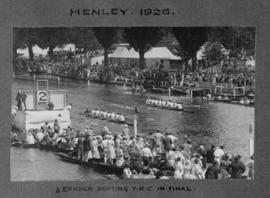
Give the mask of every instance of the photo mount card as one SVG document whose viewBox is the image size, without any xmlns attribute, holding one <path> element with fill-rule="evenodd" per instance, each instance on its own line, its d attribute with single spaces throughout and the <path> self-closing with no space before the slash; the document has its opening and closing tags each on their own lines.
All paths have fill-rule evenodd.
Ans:
<svg viewBox="0 0 270 198">
<path fill-rule="evenodd" d="M 126 196 L 219 197 L 268 197 L 267 187 L 269 176 L 267 169 L 269 149 L 267 147 L 269 140 L 267 119 L 269 103 L 267 99 L 269 81 L 267 77 L 268 51 L 269 14 L 267 12 L 269 5 L 266 1 L 253 2 L 249 1 L 220 2 L 206 1 L 185 1 L 181 2 L 173 1 L 139 2 L 134 6 L 133 1 L 87 2 L 62 1 L 48 2 L 38 2 L 30 0 L 11 3 L 3 3 L 6 7 L 3 17 L 5 24 L 1 30 L 2 43 L 1 92 L 1 144 L 3 161 L 1 165 L 2 174 L 0 194 L 4 197 L 46 197 L 103 196 L 107 197 Z M 90 28 L 101 45 L 98 49 L 103 47 L 99 38 L 105 30 L 120 29 L 121 42 L 129 43 L 124 57 L 109 58 L 109 64 L 126 65 L 130 67 L 141 67 L 139 48 L 130 40 L 136 29 L 168 29 L 180 45 L 176 29 L 209 28 L 230 28 L 234 29 L 251 28 L 255 33 L 253 52 L 248 52 L 255 62 L 256 72 L 256 103 L 253 107 L 219 101 L 209 101 L 202 105 L 203 95 L 196 95 L 198 85 L 191 86 L 186 84 L 197 80 L 187 81 L 186 77 L 194 75 L 193 60 L 180 63 L 185 80 L 183 83 L 188 86 L 187 97 L 181 100 L 167 86 L 165 91 L 160 88 L 168 82 L 181 85 L 181 81 L 170 74 L 170 79 L 148 78 L 157 81 L 148 88 L 149 82 L 135 83 L 135 88 L 145 87 L 146 93 L 135 93 L 126 89 L 133 86 L 134 82 L 128 78 L 135 78 L 143 72 L 139 69 L 120 84 L 103 86 L 108 83 L 97 83 L 92 78 L 75 80 L 67 79 L 63 74 L 67 69 L 54 75 L 31 73 L 28 69 L 32 70 L 31 64 L 45 65 L 47 70 L 50 63 L 59 67 L 60 58 L 56 57 L 53 62 L 48 55 L 44 59 L 37 55 L 33 64 L 26 61 L 28 75 L 17 73 L 18 66 L 14 59 L 14 48 L 17 48 L 16 31 L 21 32 L 29 28 L 46 37 L 55 30 L 65 29 L 65 33 L 71 29 Z M 100 163 L 97 171 L 76 158 L 75 165 L 63 161 L 59 150 L 49 151 L 39 145 L 35 148 L 24 149 L 28 128 L 39 128 L 48 122 L 53 128 L 55 120 L 61 123 L 61 129 L 71 125 L 79 139 L 89 125 L 96 135 L 108 130 L 115 136 L 121 134 L 124 127 L 107 121 L 105 116 L 112 116 L 113 112 L 126 113 L 131 136 L 135 135 L 137 143 L 141 137 L 145 147 L 150 143 L 144 139 L 153 132 L 160 132 L 165 136 L 174 135 L 178 138 L 176 150 L 180 150 L 191 139 L 194 153 L 201 144 L 208 148 L 213 143 L 216 147 L 225 146 L 224 151 L 249 159 L 254 152 L 254 179 L 220 179 L 216 180 L 200 179 L 192 180 L 185 178 L 175 179 L 173 174 L 165 180 L 157 179 L 156 174 L 153 178 L 143 177 L 136 179 L 120 179 L 113 174 L 100 173 Z M 158 45 L 149 42 L 152 46 L 145 51 L 144 66 L 158 67 L 159 73 L 171 73 L 165 70 L 173 70 L 174 61 L 167 57 L 160 58 L 164 51 L 154 59 L 150 53 Z M 239 103 L 242 99 L 236 99 L 239 90 L 233 89 L 231 93 L 226 93 L 227 83 L 221 95 L 216 94 L 219 85 L 216 81 L 215 87 L 211 87 L 212 94 L 219 100 L 231 96 Z M 88 106 L 99 111 L 106 111 L 101 120 L 85 117 L 82 113 Z M 22 95 L 17 97 L 20 90 L 29 90 L 33 108 L 26 112 Z M 171 102 L 188 109 L 180 112 L 164 109 L 163 100 L 169 106 Z M 59 108 L 49 109 L 51 93 L 62 93 L 60 98 L 54 95 L 54 104 L 61 103 Z M 48 80 L 49 84 L 46 89 L 39 89 L 35 82 L 39 79 Z M 11 146 L 10 141 L 15 135 L 23 142 L 22 146 Z M 174 55 L 184 60 L 191 46 L 185 51 L 182 43 L 182 54 Z M 142 153 L 141 165 L 147 167 L 150 160 Z M 80 65 L 87 65 L 87 59 L 82 55 L 77 57 Z M 105 173 L 111 167 L 114 160 L 105 162 Z M 22 129 L 22 133 L 15 133 L 11 125 Z M 189 106 L 200 107 L 199 112 L 187 112 L 194 110 Z M 241 83 L 232 83 L 233 88 L 243 87 Z M 13 106 L 18 116 L 9 115 Z M 219 73 L 218 68 L 216 72 L 210 67 L 210 74 Z M 110 77 L 105 72 L 101 80 Z M 128 29 L 134 31 L 128 38 Z M 73 66 L 77 64 L 70 60 L 68 64 Z M 95 73 L 95 68 L 90 67 L 91 74 Z M 109 55 L 114 52 L 115 48 L 110 48 Z M 63 49 L 63 44 L 57 44 L 59 49 Z M 196 71 L 200 77 L 204 72 Z M 114 139 L 104 135 L 103 139 Z M 62 59 L 61 66 L 67 67 Z M 149 97 L 152 107 L 147 104 Z M 240 49 L 239 54 L 247 53 Z M 244 58 L 244 65 L 249 60 Z M 146 30 L 143 36 L 147 38 Z M 31 113 L 37 113 L 33 118 Z M 103 60 L 100 65 L 107 63 Z M 194 35 L 201 36 L 201 32 Z M 214 112 L 214 119 L 210 114 Z M 21 123 L 21 119 L 28 122 Z M 127 84 L 129 79 L 132 85 Z M 199 106 L 196 98 L 200 100 Z M 72 103 L 72 108 L 67 106 Z M 12 11 L 12 17 L 8 11 Z M 36 133 L 32 137 L 37 138 Z M 20 99 L 22 104 L 18 105 Z M 59 38 L 64 37 L 63 33 Z M 103 56 L 104 51 L 100 50 Z M 255 92 L 255 82 L 253 87 Z"/>
</svg>

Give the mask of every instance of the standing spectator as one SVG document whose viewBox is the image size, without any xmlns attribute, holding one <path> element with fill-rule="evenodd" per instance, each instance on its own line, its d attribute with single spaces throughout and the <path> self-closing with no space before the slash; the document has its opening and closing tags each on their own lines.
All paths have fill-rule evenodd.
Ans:
<svg viewBox="0 0 270 198">
<path fill-rule="evenodd" d="M 85 134 L 85 137 L 83 141 L 83 160 L 86 162 L 88 162 L 89 158 L 91 159 L 92 157 L 90 141 L 90 136 L 87 134 Z"/>
<path fill-rule="evenodd" d="M 184 151 L 186 155 L 187 160 L 188 159 L 191 159 L 192 147 L 191 141 L 189 138 L 186 143 L 184 143 L 183 147 L 184 145 Z"/>
<path fill-rule="evenodd" d="M 54 130 L 54 134 L 55 133 L 59 134 L 60 130 L 60 127 L 57 119 L 56 118 L 53 126 Z"/>
<path fill-rule="evenodd" d="M 22 111 L 22 99 L 21 92 L 20 90 L 17 94 L 16 99 L 17 103 L 17 107 L 19 111 Z"/>
<path fill-rule="evenodd" d="M 100 159 L 100 155 L 98 147 L 98 141 L 96 136 L 94 136 L 91 142 L 91 147 L 92 157 L 94 161 L 99 161 Z"/>
<path fill-rule="evenodd" d="M 245 166 L 241 160 L 241 156 L 239 155 L 235 157 L 234 160 L 230 166 L 231 176 L 232 179 L 241 179 L 241 175 L 245 172 Z"/>
<path fill-rule="evenodd" d="M 184 169 L 181 158 L 179 156 L 176 160 L 176 161 L 174 165 L 175 170 L 174 174 L 174 178 L 177 179 L 181 179 L 183 178 L 184 170 Z"/>
<path fill-rule="evenodd" d="M 77 144 L 78 154 L 79 159 L 82 160 L 83 160 L 83 159 L 84 155 L 83 157 L 84 152 L 83 154 L 84 149 L 83 140 L 84 142 L 83 134 L 82 132 L 79 136 Z"/>
<path fill-rule="evenodd" d="M 254 160 L 252 155 L 250 158 L 250 160 L 248 164 L 247 163 L 248 173 L 248 179 L 254 179 Z"/>
<path fill-rule="evenodd" d="M 205 173 L 205 179 L 218 179 L 219 169 L 217 161 L 214 161 L 213 164 L 208 167 Z"/>
<path fill-rule="evenodd" d="M 214 151 L 214 155 L 215 159 L 218 163 L 220 165 L 221 158 L 222 158 L 224 154 L 224 149 L 223 151 L 224 147 L 225 146 L 221 146 L 219 147 Z"/>
<path fill-rule="evenodd" d="M 207 157 L 207 163 L 211 163 L 211 165 L 214 161 L 214 155 L 215 149 L 215 145 L 212 144 L 210 148 L 207 150 L 207 155 L 206 153 Z"/>
<path fill-rule="evenodd" d="M 142 150 L 142 154 L 143 162 L 144 166 L 150 167 L 149 166 L 152 159 L 152 153 L 150 148 L 148 147 L 150 146 L 147 142 L 145 146 Z"/>
<path fill-rule="evenodd" d="M 203 171 L 202 166 L 199 159 L 197 157 L 194 161 L 194 164 L 191 171 L 192 173 L 196 178 L 197 179 L 204 179 Z"/>
<path fill-rule="evenodd" d="M 28 109 L 27 108 L 26 104 L 26 100 L 27 96 L 25 92 L 23 92 L 25 91 L 21 92 L 21 99 L 24 106 L 24 110 Z"/>
<path fill-rule="evenodd" d="M 201 159 L 203 167 L 204 168 L 206 168 L 207 158 L 207 154 L 203 145 L 200 145 L 198 150 L 198 154 L 200 155 L 202 159 Z"/>
<path fill-rule="evenodd" d="M 166 154 L 166 158 L 168 158 L 169 151 L 171 150 L 171 139 L 167 136 L 170 134 L 166 133 L 164 139 L 163 137 L 163 141 L 164 149 Z"/>
<path fill-rule="evenodd" d="M 49 102 L 48 105 L 48 110 L 53 110 L 54 108 L 54 104 L 51 102 Z"/>
<path fill-rule="evenodd" d="M 111 165 L 115 165 L 116 156 L 115 149 L 115 143 L 111 134 L 110 136 L 109 134 L 108 139 L 107 145 L 108 147 L 108 153 L 107 157 L 108 155 L 108 160 Z"/>
<path fill-rule="evenodd" d="M 229 172 L 229 168 L 231 164 L 231 161 L 228 154 L 225 154 L 222 158 L 220 164 L 220 175 L 221 179 L 226 179 L 230 177 Z"/>
</svg>

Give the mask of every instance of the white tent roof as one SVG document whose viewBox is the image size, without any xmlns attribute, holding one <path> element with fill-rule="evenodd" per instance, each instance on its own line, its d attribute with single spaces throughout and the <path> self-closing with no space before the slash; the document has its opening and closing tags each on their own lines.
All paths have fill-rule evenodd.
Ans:
<svg viewBox="0 0 270 198">
<path fill-rule="evenodd" d="M 172 60 L 181 60 L 181 58 L 177 56 L 176 56 L 166 47 L 154 47 L 152 48 L 148 51 L 145 53 L 145 58 L 161 59 Z"/>
<path fill-rule="evenodd" d="M 147 59 L 157 59 L 174 60 L 181 60 L 181 58 L 176 56 L 166 47 L 153 47 L 148 51 L 146 52 L 144 57 Z M 119 58 L 123 58 L 138 59 L 139 57 L 139 53 L 132 48 L 129 51 L 127 48 L 123 47 L 118 47 L 113 53 L 110 57 Z"/>
<path fill-rule="evenodd" d="M 123 51 L 122 55 L 121 53 L 121 58 L 124 58 L 137 59 L 139 58 L 139 53 L 138 52 L 134 50 L 134 48 L 129 49 L 131 50 L 127 50 Z"/>
<path fill-rule="evenodd" d="M 75 49 L 75 44 L 67 44 L 62 47 L 61 48 L 57 46 L 58 47 L 55 47 L 53 51 L 57 52 L 62 51 L 73 51 L 74 53 Z"/>
<path fill-rule="evenodd" d="M 118 47 L 117 47 L 115 51 L 111 54 L 110 53 L 109 57 L 114 58 L 124 58 L 123 55 L 124 53 L 125 55 L 128 51 L 128 49 L 126 47 L 120 46 Z"/>
<path fill-rule="evenodd" d="M 35 56 L 40 56 L 38 55 L 46 56 L 48 51 L 48 48 L 43 50 L 44 49 L 42 49 L 38 46 L 36 45 L 32 47 L 34 55 Z M 22 49 L 17 49 L 17 53 L 19 54 L 23 54 L 22 57 L 29 58 L 29 55 L 28 48 L 24 48 Z"/>
</svg>

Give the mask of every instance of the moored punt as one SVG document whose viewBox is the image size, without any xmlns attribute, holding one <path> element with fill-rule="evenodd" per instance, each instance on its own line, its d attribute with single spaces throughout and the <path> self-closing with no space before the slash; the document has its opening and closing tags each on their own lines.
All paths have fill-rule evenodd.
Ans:
<svg viewBox="0 0 270 198">
<path fill-rule="evenodd" d="M 88 162 L 85 162 L 78 159 L 76 159 L 72 157 L 67 154 L 63 153 L 57 153 L 57 154 L 60 158 L 63 161 L 71 163 L 85 166 L 90 167 L 92 167 L 95 171 L 104 173 L 109 174 L 114 174 L 118 176 L 122 176 L 124 168 L 123 167 L 119 167 L 104 163 L 105 162 L 97 162 L 89 160 Z"/>
<path fill-rule="evenodd" d="M 15 141 L 17 142 L 12 142 L 11 145 L 13 147 L 20 147 L 23 143 L 20 141 Z"/>
</svg>

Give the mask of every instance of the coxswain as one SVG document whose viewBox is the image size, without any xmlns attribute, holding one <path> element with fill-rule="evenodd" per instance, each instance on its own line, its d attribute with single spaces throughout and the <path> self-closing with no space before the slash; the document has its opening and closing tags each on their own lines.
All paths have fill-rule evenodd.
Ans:
<svg viewBox="0 0 270 198">
<path fill-rule="evenodd" d="M 139 113 L 137 106 L 136 105 L 134 109 L 135 113 Z"/>
<path fill-rule="evenodd" d="M 127 124 L 125 124 L 123 130 L 123 136 L 128 138 L 129 140 L 130 132 Z"/>
</svg>

